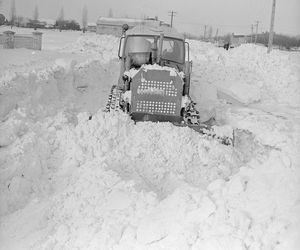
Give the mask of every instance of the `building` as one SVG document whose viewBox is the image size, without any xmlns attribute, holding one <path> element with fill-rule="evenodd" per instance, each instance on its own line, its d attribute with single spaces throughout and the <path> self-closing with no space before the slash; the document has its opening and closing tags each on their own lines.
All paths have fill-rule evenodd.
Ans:
<svg viewBox="0 0 300 250">
<path fill-rule="evenodd" d="M 122 27 L 125 23 L 126 24 L 131 28 L 137 25 L 144 24 L 156 25 L 160 25 L 163 23 L 156 18 L 140 19 L 120 18 L 116 18 L 100 17 L 97 21 L 96 33 L 99 34 L 107 34 L 112 35 L 121 36 L 122 32 Z"/>
<path fill-rule="evenodd" d="M 45 28 L 46 28 L 50 29 L 55 27 L 56 21 L 57 20 L 47 19 L 42 18 L 40 19 L 39 20 L 39 21 L 45 24 Z"/>
<path fill-rule="evenodd" d="M 97 28 L 97 27 L 96 23 L 88 23 L 87 26 L 87 31 L 92 32 L 96 32 Z"/>
<path fill-rule="evenodd" d="M 242 44 L 244 44 L 250 42 L 250 40 L 249 36 L 243 35 L 238 35 L 232 34 L 230 38 L 230 46 L 232 47 L 236 47 Z"/>
<path fill-rule="evenodd" d="M 26 25 L 26 27 L 31 28 L 50 29 L 55 27 L 55 22 L 56 22 L 55 20 L 47 19 L 42 19 L 42 18 L 38 20 L 28 19 L 28 21 Z"/>
</svg>

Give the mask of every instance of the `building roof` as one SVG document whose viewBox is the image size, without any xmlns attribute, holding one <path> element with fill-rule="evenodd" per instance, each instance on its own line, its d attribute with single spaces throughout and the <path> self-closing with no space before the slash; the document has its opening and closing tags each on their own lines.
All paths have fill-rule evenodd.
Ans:
<svg viewBox="0 0 300 250">
<path fill-rule="evenodd" d="M 162 22 L 161 21 L 153 19 L 141 19 L 123 18 L 115 18 L 103 17 L 99 17 L 97 21 L 97 24 L 100 25 L 115 25 L 122 26 L 123 24 L 127 24 L 132 27 L 140 24 L 154 24 L 158 25 Z"/>
<path fill-rule="evenodd" d="M 122 25 L 126 23 L 129 24 L 135 23 L 139 23 L 142 21 L 139 19 L 121 18 L 115 18 L 103 17 L 99 17 L 97 21 L 97 24 L 101 24 L 116 25 Z"/>
<path fill-rule="evenodd" d="M 131 29 L 129 29 L 126 33 L 126 35 L 143 35 L 158 36 L 162 33 L 163 33 L 165 37 L 170 37 L 179 39 L 184 40 L 184 35 L 180 33 L 175 29 L 171 27 L 163 25 L 164 26 L 154 25 L 156 26 L 148 25 L 139 25 Z"/>
<path fill-rule="evenodd" d="M 96 27 L 96 23 L 92 22 L 90 22 L 86 25 L 89 26 L 95 27 L 94 26 Z"/>
</svg>

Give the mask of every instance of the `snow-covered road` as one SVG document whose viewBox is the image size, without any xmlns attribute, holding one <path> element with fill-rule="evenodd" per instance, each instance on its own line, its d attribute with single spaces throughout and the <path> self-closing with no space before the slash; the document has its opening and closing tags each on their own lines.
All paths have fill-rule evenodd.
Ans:
<svg viewBox="0 0 300 250">
<path fill-rule="evenodd" d="M 203 116 L 215 113 L 218 120 L 244 132 L 234 148 L 222 145 L 186 128 L 180 128 L 169 124 L 139 123 L 135 125 L 125 114 L 108 114 L 102 112 L 111 85 L 116 83 L 119 72 L 117 56 L 118 39 L 111 36 L 45 31 L 45 46 L 43 51 L 15 50 L 0 50 L 0 57 L 8 59 L 0 65 L 0 249 L 100 249 L 127 250 L 132 249 L 225 250 L 295 250 L 300 248 L 300 153 L 300 54 L 276 51 L 267 56 L 265 47 L 246 45 L 227 51 L 199 41 L 190 41 L 193 64 L 192 96 L 196 101 Z"/>
</svg>

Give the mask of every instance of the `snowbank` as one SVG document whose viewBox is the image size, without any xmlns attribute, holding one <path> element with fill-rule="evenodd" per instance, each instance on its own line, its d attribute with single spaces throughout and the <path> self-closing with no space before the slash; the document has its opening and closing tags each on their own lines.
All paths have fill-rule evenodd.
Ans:
<svg viewBox="0 0 300 250">
<path fill-rule="evenodd" d="M 0 97 L 0 118 L 3 119 L 8 115 L 10 111 L 19 107 L 26 109 L 26 114 L 31 117 L 44 117 L 55 114 L 59 108 L 71 109 L 87 111 L 91 113 L 95 112 L 105 104 L 107 97 L 102 94 L 105 93 L 108 95 L 112 82 L 117 83 L 118 75 L 114 73 L 119 71 L 117 61 L 112 61 L 108 63 L 103 62 L 99 59 L 93 59 L 82 62 L 76 60 L 68 59 L 62 58 L 57 58 L 57 59 L 42 69 L 23 66 L 22 71 L 10 76 L 8 81 L 4 81 L 4 78 L 1 78 L 3 84 L 0 88 L 2 94 Z M 106 68 L 115 69 L 115 71 L 108 71 Z"/>
<path fill-rule="evenodd" d="M 216 86 L 220 94 L 223 98 L 227 95 L 241 103 L 248 105 L 249 104 L 259 102 L 263 103 L 288 105 L 294 107 L 299 107 L 300 103 L 300 86 L 299 88 L 300 74 L 299 57 L 295 62 L 294 57 L 297 57 L 291 53 L 274 50 L 271 54 L 267 54 L 267 49 L 263 47 L 247 44 L 235 48 L 228 51 L 221 48 L 215 48 L 213 44 L 202 43 L 195 41 L 190 41 L 191 45 L 191 53 L 194 64 L 200 70 L 193 73 L 193 79 L 200 84 Z"/>
<path fill-rule="evenodd" d="M 32 209 L 40 209 L 32 222 L 27 221 L 27 208 L 3 218 L 2 229 L 10 231 L 22 221 L 32 227 L 32 233 L 26 231 L 28 227 L 21 228 L 17 240 L 9 238 L 1 238 L 2 245 L 19 247 L 16 242 L 20 242 L 26 248 L 46 248 L 65 247 L 69 249 L 77 248 L 154 249 L 164 248 L 181 249 L 198 248 L 203 245 L 207 249 L 217 249 L 226 246 L 230 249 L 264 248 L 268 249 L 297 246 L 296 238 L 284 236 L 295 233 L 297 222 L 293 222 L 298 208 L 294 202 L 298 199 L 299 179 L 291 170 L 291 163 L 285 160 L 284 154 L 273 149 L 267 157 L 267 149 L 261 147 L 259 152 L 253 152 L 251 159 L 239 158 L 232 148 L 207 140 L 200 135 L 188 129 L 174 127 L 169 124 L 140 123 L 136 125 L 124 114 L 110 114 L 99 112 L 90 120 L 88 114 L 79 114 L 76 118 L 70 119 L 68 114 L 62 114 L 30 127 L 31 132 L 20 138 L 11 147 L 16 149 L 21 148 L 18 162 L 22 164 L 2 188 L 3 197 L 10 200 L 1 200 L 2 208 L 6 203 L 8 209 L 20 209 L 31 200 L 28 206 Z M 30 241 L 24 242 L 20 237 L 26 233 Z M 16 158 L 14 151 L 9 150 L 11 158 Z M 42 242 L 37 241 L 34 237 L 37 233 Z"/>
<path fill-rule="evenodd" d="M 84 35 L 83 35 L 78 38 L 76 42 L 66 45 L 62 50 L 67 52 L 78 53 L 90 54 L 97 57 L 98 58 L 104 63 L 106 63 L 113 59 L 117 59 L 118 57 L 119 38 L 116 37 L 111 35 L 102 35 L 100 36 L 96 34 L 92 33 L 88 33 Z"/>
</svg>

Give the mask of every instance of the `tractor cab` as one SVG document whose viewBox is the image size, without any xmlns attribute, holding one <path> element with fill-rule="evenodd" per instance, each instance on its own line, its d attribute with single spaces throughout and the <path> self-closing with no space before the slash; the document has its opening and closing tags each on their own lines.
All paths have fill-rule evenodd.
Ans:
<svg viewBox="0 0 300 250">
<path fill-rule="evenodd" d="M 153 27 L 151 26 L 140 25 L 126 31 L 120 41 L 119 52 L 119 57 L 122 61 L 121 71 L 127 71 L 133 68 L 139 69 L 144 64 L 157 64 L 161 66 L 168 66 L 174 68 L 180 72 L 184 71 L 186 74 L 190 65 L 186 66 L 189 62 L 189 46 L 185 41 L 183 35 L 179 33 L 174 29 L 170 27 L 164 26 Z"/>
</svg>

